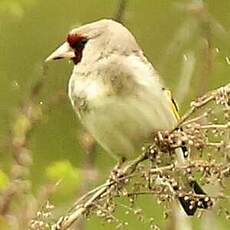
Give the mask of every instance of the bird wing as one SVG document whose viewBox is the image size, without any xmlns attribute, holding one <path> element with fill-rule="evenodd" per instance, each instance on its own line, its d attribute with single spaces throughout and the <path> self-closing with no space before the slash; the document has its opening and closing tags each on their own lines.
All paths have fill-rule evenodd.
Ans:
<svg viewBox="0 0 230 230">
<path fill-rule="evenodd" d="M 191 205 L 192 199 L 185 199 L 185 196 L 179 197 L 179 199 L 180 203 L 187 215 L 194 215 L 198 207 L 199 208 L 207 209 L 209 206 L 208 202 L 211 202 L 210 198 L 207 196 L 208 199 L 202 198 L 199 199 L 193 206 Z M 182 145 L 181 147 L 176 149 L 175 151 L 177 159 L 177 164 L 182 164 L 186 163 L 186 159 L 188 156 L 188 150 L 186 146 L 187 145 Z M 179 112 L 179 108 L 175 100 L 172 95 L 171 91 L 167 89 L 163 89 L 171 103 L 171 109 L 174 116 L 177 120 L 177 122 L 180 118 Z M 206 194 L 196 180 L 189 180 L 188 185 L 189 183 L 190 188 L 195 194 L 202 195 L 206 195 Z"/>
</svg>

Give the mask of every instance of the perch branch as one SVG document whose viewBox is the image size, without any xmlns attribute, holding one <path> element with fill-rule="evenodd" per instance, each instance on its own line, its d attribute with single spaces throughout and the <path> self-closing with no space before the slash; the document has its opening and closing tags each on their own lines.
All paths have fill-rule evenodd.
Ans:
<svg viewBox="0 0 230 230">
<path fill-rule="evenodd" d="M 120 193 L 134 173 L 137 172 L 137 168 L 140 169 L 140 163 L 148 159 L 151 162 L 155 164 L 160 159 L 156 158 L 161 154 L 164 153 L 163 149 L 167 146 L 171 145 L 168 150 L 170 153 L 170 147 L 175 145 L 175 143 L 171 143 L 171 140 L 162 135 L 158 141 L 144 150 L 142 154 L 132 161 L 126 164 L 123 162 L 112 170 L 110 176 L 105 183 L 92 190 L 81 197 L 73 206 L 68 213 L 61 216 L 57 222 L 52 225 L 52 230 L 64 230 L 68 228 L 81 217 L 88 214 L 98 207 L 102 207 L 99 203 L 111 196 L 122 196 L 122 193 Z M 147 173 L 142 169 L 138 171 L 143 178 L 146 174 L 150 177 L 155 175 L 155 179 L 159 175 L 164 176 L 164 173 L 168 172 L 181 171 L 190 173 L 191 171 L 196 169 L 204 173 L 211 174 L 212 170 L 214 171 L 219 170 L 219 173 L 224 176 L 229 176 L 229 164 L 215 164 L 207 161 L 190 161 L 188 164 L 180 166 L 173 164 L 165 165 L 161 167 L 155 166 L 147 170 Z M 175 129 L 169 133 L 171 135 L 176 133 L 177 129 L 183 127 L 189 118 L 192 120 L 191 116 L 199 109 L 202 108 L 212 101 L 216 101 L 216 104 L 223 104 L 229 110 L 230 84 L 227 85 L 212 91 L 201 97 L 191 104 L 191 108 L 182 118 Z M 229 128 L 229 121 L 226 125 L 215 125 L 205 124 L 200 126 L 200 132 L 213 128 L 222 130 Z M 126 194 L 142 194 L 142 191 L 127 192 Z M 194 120 L 195 125 L 198 120 Z M 199 197 L 195 194 L 194 198 Z M 149 193 L 155 193 L 150 190 Z M 118 192 L 113 195 L 117 190 Z"/>
<path fill-rule="evenodd" d="M 58 222 L 52 226 L 52 230 L 63 230 L 67 229 L 76 221 L 83 215 L 84 215 L 93 204 L 95 200 L 100 199 L 108 192 L 111 192 L 115 187 L 116 186 L 112 187 L 110 186 L 120 183 L 120 181 L 125 179 L 127 174 L 128 175 L 132 174 L 135 170 L 137 166 L 140 162 L 142 162 L 147 159 L 146 152 L 145 152 L 139 156 L 128 164 L 122 169 L 118 169 L 119 173 L 118 177 L 114 180 L 114 179 L 110 177 L 104 184 L 95 189 L 94 189 L 85 195 L 77 201 L 73 208 L 71 208 L 75 210 L 72 213 L 66 216 L 61 216 L 63 217 L 59 218 Z M 80 205 L 79 203 L 80 203 L 86 198 L 90 196 L 92 194 L 93 194 L 84 204 Z M 111 175 L 114 174 L 112 170 Z M 115 166 L 115 170 L 117 170 L 116 168 Z"/>
</svg>

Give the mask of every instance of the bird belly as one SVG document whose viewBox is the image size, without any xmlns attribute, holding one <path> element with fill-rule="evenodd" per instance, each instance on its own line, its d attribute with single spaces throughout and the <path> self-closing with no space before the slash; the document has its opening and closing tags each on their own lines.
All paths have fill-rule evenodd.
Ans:
<svg viewBox="0 0 230 230">
<path fill-rule="evenodd" d="M 123 97 L 116 96 L 101 98 L 99 105 L 92 108 L 92 110 L 82 116 L 82 121 L 85 126 L 105 150 L 117 156 L 123 156 L 127 157 L 136 153 L 140 153 L 141 147 L 144 143 L 144 141 L 149 139 L 151 133 L 162 130 L 170 130 L 175 126 L 176 122 L 168 106 L 168 101 L 162 102 L 162 98 L 157 98 L 153 95 L 144 93 L 143 95 L 139 95 Z"/>
<path fill-rule="evenodd" d="M 171 109 L 171 102 L 162 89 L 161 85 L 157 79 L 156 73 L 153 70 L 150 65 L 142 61 L 138 57 L 132 56 L 124 59 L 122 62 L 118 62 L 121 58 L 115 60 L 113 65 L 109 64 L 103 63 L 103 71 L 92 71 L 89 73 L 81 73 L 77 66 L 70 80 L 69 87 L 69 96 L 73 106 L 83 124 L 94 137 L 99 144 L 107 151 L 115 156 L 129 156 L 139 152 L 142 145 L 150 136 L 154 132 L 162 130 L 171 130 L 176 124 L 176 119 Z M 108 61 L 112 62 L 111 57 Z"/>
</svg>

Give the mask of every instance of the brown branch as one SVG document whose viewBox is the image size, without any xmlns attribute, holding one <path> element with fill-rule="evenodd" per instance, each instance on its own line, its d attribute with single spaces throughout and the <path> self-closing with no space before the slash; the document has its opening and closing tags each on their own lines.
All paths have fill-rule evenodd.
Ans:
<svg viewBox="0 0 230 230">
<path fill-rule="evenodd" d="M 119 174 L 118 179 L 121 178 L 121 180 L 116 180 L 113 180 L 113 178 L 109 178 L 106 182 L 106 183 L 100 186 L 99 185 L 100 189 L 94 189 L 90 192 L 85 195 L 84 198 L 80 198 L 80 200 L 74 205 L 73 212 L 65 216 L 60 217 L 56 224 L 52 225 L 52 230 L 63 230 L 67 229 L 84 214 L 89 211 L 90 207 L 92 207 L 94 202 L 99 199 L 99 200 L 104 197 L 102 196 L 108 192 L 112 193 L 113 188 L 114 190 L 116 186 L 112 187 L 110 186 L 120 184 L 120 181 L 125 179 L 125 176 L 131 174 L 136 169 L 137 165 L 147 159 L 146 154 L 146 152 L 145 152 L 139 156 L 134 160 L 125 166 L 124 167 L 123 169 L 119 169 Z M 93 194 L 84 204 L 80 205 L 79 203 L 87 197 L 91 195 L 92 194 Z M 112 170 L 111 175 L 114 173 Z M 115 170 L 117 170 L 117 167 L 115 167 Z"/>
<path fill-rule="evenodd" d="M 182 117 L 178 123 L 176 127 L 172 132 L 180 126 L 185 123 L 185 121 L 189 118 L 199 109 L 203 107 L 215 99 L 218 94 L 224 91 L 229 94 L 230 94 L 230 83 L 226 85 L 215 90 L 213 90 L 209 92 L 202 97 L 198 98 L 199 99 L 191 103 L 191 107 Z"/>
</svg>

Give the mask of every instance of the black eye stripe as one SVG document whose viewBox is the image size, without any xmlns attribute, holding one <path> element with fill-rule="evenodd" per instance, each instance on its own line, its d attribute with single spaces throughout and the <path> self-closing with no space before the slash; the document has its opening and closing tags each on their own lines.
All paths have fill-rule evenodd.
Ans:
<svg viewBox="0 0 230 230">
<path fill-rule="evenodd" d="M 81 48 L 85 48 L 84 47 L 87 42 L 87 39 L 84 38 L 79 41 L 77 41 L 74 45 L 73 43 L 73 47 L 77 49 Z"/>
<path fill-rule="evenodd" d="M 81 61 L 83 53 L 83 50 L 88 40 L 88 38 L 75 33 L 69 33 L 67 37 L 67 41 L 72 49 L 74 50 L 75 55 L 72 59 L 74 63 L 74 64 L 78 64 Z"/>
</svg>

